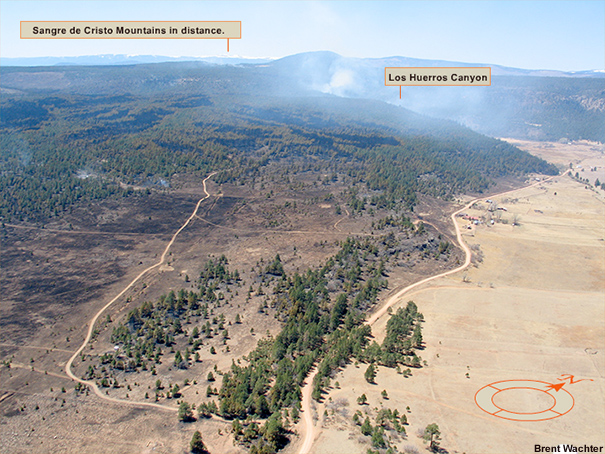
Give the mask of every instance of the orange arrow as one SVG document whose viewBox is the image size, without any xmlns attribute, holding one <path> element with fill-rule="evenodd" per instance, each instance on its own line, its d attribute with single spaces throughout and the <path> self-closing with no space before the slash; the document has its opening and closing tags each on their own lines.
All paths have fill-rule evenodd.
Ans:
<svg viewBox="0 0 605 454">
<path fill-rule="evenodd" d="M 553 389 L 558 392 L 564 385 L 566 383 L 564 382 L 557 384 L 550 384 L 545 388 L 549 389 Z"/>
</svg>

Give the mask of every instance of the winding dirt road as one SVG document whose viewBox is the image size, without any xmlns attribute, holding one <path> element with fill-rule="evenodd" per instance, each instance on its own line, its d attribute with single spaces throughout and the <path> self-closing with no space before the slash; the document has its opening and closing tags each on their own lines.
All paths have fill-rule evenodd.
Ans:
<svg viewBox="0 0 605 454">
<path fill-rule="evenodd" d="M 198 201 L 192 214 L 178 230 L 174 234 L 166 247 L 157 263 L 147 268 L 140 273 L 117 295 L 97 312 L 90 321 L 86 337 L 81 345 L 70 358 L 65 365 L 65 372 L 71 379 L 91 387 L 96 395 L 102 399 L 116 403 L 133 406 L 142 407 L 151 407 L 160 409 L 165 411 L 176 412 L 177 408 L 167 407 L 160 404 L 141 402 L 128 401 L 109 397 L 101 391 L 95 382 L 81 379 L 74 374 L 71 369 L 74 361 L 81 353 L 91 339 L 95 324 L 101 314 L 127 292 L 131 288 L 147 273 L 163 264 L 171 247 L 180 233 L 186 228 L 196 215 L 202 202 L 210 197 L 206 184 L 207 180 L 216 174 L 214 171 L 203 180 L 203 189 L 206 195 Z"/>
<path fill-rule="evenodd" d="M 333 227 L 334 227 L 335 230 L 342 231 L 338 228 L 338 224 L 339 224 L 350 216 L 350 214 L 347 208 L 345 208 L 346 216 L 345 216 L 336 222 Z"/>
<path fill-rule="evenodd" d="M 479 197 L 472 200 L 451 215 L 451 219 L 455 228 L 458 243 L 465 253 L 465 260 L 463 264 L 454 269 L 425 278 L 403 288 L 388 298 L 385 304 L 369 318 L 364 323 L 370 326 L 374 325 L 378 319 L 386 314 L 389 308 L 401 299 L 409 291 L 429 282 L 461 271 L 468 267 L 471 262 L 472 255 L 470 249 L 463 240 L 461 230 L 455 217 L 460 213 L 469 209 L 475 202 L 488 198 L 493 198 L 540 185 L 555 178 L 562 177 L 571 171 L 568 170 L 562 174 L 554 176 L 524 187 L 506 191 L 488 196 Z M 302 390 L 302 408 L 304 424 L 302 430 L 304 434 L 303 438 L 303 442 L 298 452 L 300 454 L 309 454 L 316 435 L 313 423 L 311 408 L 313 383 L 314 378 L 317 373 L 317 368 L 313 368 L 306 380 L 305 385 Z"/>
</svg>

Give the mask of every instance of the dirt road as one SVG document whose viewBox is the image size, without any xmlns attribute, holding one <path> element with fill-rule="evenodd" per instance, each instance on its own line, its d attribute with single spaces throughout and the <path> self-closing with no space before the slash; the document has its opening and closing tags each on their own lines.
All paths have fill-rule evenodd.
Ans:
<svg viewBox="0 0 605 454">
<path fill-rule="evenodd" d="M 203 180 L 203 189 L 206 195 L 198 201 L 193 212 L 185 222 L 174 234 L 166 247 L 157 263 L 147 268 L 140 273 L 117 295 L 97 312 L 90 321 L 86 337 L 81 345 L 66 363 L 65 372 L 71 379 L 91 387 L 96 395 L 102 399 L 116 403 L 133 406 L 158 408 L 165 411 L 176 412 L 177 408 L 168 407 L 158 404 L 152 403 L 128 401 L 109 397 L 101 391 L 95 382 L 81 379 L 74 374 L 71 369 L 74 361 L 81 353 L 91 339 L 95 324 L 101 314 L 121 297 L 141 279 L 148 272 L 164 264 L 167 255 L 171 247 L 180 233 L 186 228 L 196 215 L 202 202 L 210 197 L 206 185 L 207 180 L 217 173 L 213 172 Z"/>
</svg>

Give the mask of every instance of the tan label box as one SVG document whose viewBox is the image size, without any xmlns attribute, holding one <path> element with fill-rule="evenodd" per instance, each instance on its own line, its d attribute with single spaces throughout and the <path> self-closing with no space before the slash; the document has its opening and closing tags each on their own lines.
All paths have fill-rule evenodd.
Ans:
<svg viewBox="0 0 605 454">
<path fill-rule="evenodd" d="M 20 39 L 241 39 L 241 21 L 21 21 Z"/>
<path fill-rule="evenodd" d="M 491 86 L 491 67 L 385 67 L 385 86 Z"/>
</svg>

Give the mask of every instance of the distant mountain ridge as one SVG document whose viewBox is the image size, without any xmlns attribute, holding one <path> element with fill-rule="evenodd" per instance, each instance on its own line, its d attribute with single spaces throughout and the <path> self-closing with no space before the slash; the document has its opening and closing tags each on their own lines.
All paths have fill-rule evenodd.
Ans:
<svg viewBox="0 0 605 454">
<path fill-rule="evenodd" d="M 193 61 L 154 62 L 159 56 L 98 56 L 96 65 L 72 64 L 32 67 L 2 66 L 0 84 L 1 94 L 20 96 L 36 92 L 65 92 L 103 95 L 159 93 L 165 90 L 187 92 L 195 95 L 214 96 L 218 95 L 235 96 L 243 95 L 289 97 L 333 97 L 376 100 L 399 106 L 427 116 L 451 120 L 488 136 L 537 140 L 584 139 L 605 142 L 605 75 L 598 71 L 564 72 L 540 70 L 528 70 L 492 65 L 492 85 L 485 87 L 403 87 L 401 99 L 397 88 L 384 85 L 384 67 L 392 66 L 488 66 L 483 64 L 395 57 L 375 58 L 349 58 L 325 51 L 298 54 L 278 59 L 243 59 L 239 57 L 208 57 Z M 137 59 L 148 58 L 152 62 L 136 64 Z M 83 56 L 80 63 L 88 61 Z"/>
<path fill-rule="evenodd" d="M 492 68 L 492 75 L 515 75 L 549 77 L 605 77 L 605 70 L 595 69 L 572 71 L 564 71 L 548 69 L 531 70 L 486 63 L 475 63 L 414 58 L 401 56 L 395 56 L 375 58 L 349 58 L 327 51 L 296 54 L 281 58 L 263 57 L 217 56 L 195 57 L 190 56 L 170 57 L 171 56 L 148 55 L 106 54 L 82 56 L 66 56 L 32 57 L 14 58 L 0 57 L 0 66 L 48 66 L 81 65 L 85 66 L 100 65 L 126 65 L 171 62 L 179 62 L 194 61 L 220 65 L 231 64 L 261 64 L 308 55 L 317 55 L 322 54 L 331 55 L 335 58 L 345 59 L 360 62 L 366 62 L 371 65 L 414 67 L 428 67 L 451 66 L 471 67 L 475 66 L 484 67 L 488 66 Z"/>
<path fill-rule="evenodd" d="M 40 57 L 18 58 L 8 58 L 0 57 L 0 66 L 65 66 L 69 65 L 86 66 L 103 66 L 107 65 L 112 66 L 156 63 L 173 62 L 187 62 L 192 61 L 223 65 L 226 64 L 260 64 L 269 62 L 275 60 L 273 58 L 230 56 L 186 57 L 187 56 L 175 57 L 151 55 L 102 54 L 100 55 L 79 56 L 71 57 Z"/>
</svg>

